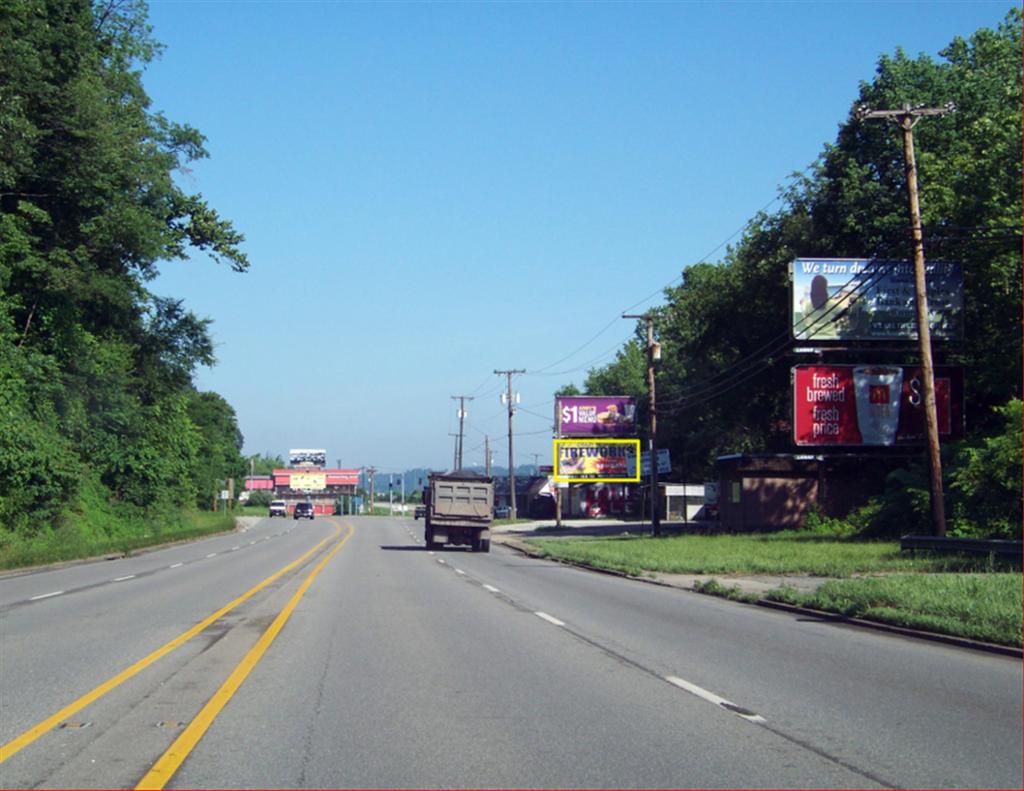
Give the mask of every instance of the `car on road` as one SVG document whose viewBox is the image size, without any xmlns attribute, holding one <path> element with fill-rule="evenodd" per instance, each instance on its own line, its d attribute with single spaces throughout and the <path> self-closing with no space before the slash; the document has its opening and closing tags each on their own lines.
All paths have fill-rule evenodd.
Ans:
<svg viewBox="0 0 1024 791">
<path fill-rule="evenodd" d="M 272 517 L 278 516 L 287 517 L 288 513 L 287 504 L 285 500 L 271 500 L 269 507 L 269 516 Z"/>
<path fill-rule="evenodd" d="M 494 509 L 494 518 L 501 519 L 510 518 L 511 514 L 511 510 L 510 506 L 496 506 Z"/>
<path fill-rule="evenodd" d="M 296 504 L 293 514 L 293 519 L 305 518 L 314 519 L 314 511 L 313 504 L 308 502 L 301 502 Z"/>
<path fill-rule="evenodd" d="M 414 519 L 418 519 L 426 516 L 426 506 L 416 506 L 414 512 Z"/>
</svg>

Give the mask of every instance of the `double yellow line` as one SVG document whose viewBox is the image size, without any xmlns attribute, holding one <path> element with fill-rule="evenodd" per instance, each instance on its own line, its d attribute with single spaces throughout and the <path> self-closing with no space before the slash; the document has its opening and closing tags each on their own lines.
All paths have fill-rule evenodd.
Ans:
<svg viewBox="0 0 1024 791">
<path fill-rule="evenodd" d="M 137 787 L 149 789 L 163 788 L 209 727 L 217 715 L 231 698 L 274 640 L 318 574 L 354 533 L 354 527 L 347 525 L 347 533 L 320 561 L 257 642 L 182 734 L 153 766 Z M 0 747 L 0 764 L 31 744 L 66 719 L 83 709 L 203 631 L 220 618 L 314 555 L 341 534 L 342 527 L 336 525 L 335 532 L 298 558 L 166 644 L 146 656 L 6 744 Z"/>
</svg>

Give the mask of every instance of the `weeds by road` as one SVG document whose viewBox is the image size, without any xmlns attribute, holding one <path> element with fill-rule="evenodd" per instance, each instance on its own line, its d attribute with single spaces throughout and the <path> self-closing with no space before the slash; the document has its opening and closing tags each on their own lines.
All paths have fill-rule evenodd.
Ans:
<svg viewBox="0 0 1024 791">
<path fill-rule="evenodd" d="M 687 535 L 659 539 L 643 536 L 585 539 L 529 539 L 544 555 L 556 559 L 582 563 L 639 576 L 647 572 L 704 574 L 805 575 L 846 578 L 856 574 L 910 571 L 932 572 L 1009 570 L 1015 568 L 1003 559 L 991 563 L 987 557 L 969 556 L 908 555 L 900 552 L 898 541 L 859 541 L 799 531 L 777 533 L 715 536 Z"/>
<path fill-rule="evenodd" d="M 1022 579 L 1020 574 L 994 573 L 986 574 L 904 574 L 881 577 L 829 581 L 812 594 L 785 588 L 767 593 L 766 598 L 864 619 L 1006 645 L 1021 646 L 1022 612 Z"/>
<path fill-rule="evenodd" d="M 87 533 L 70 524 L 58 529 L 47 528 L 29 537 L 13 533 L 4 534 L 0 539 L 0 569 L 10 569 L 112 554 L 128 554 L 143 548 L 183 540 L 189 540 L 234 529 L 234 515 L 209 512 L 193 512 L 171 519 L 165 518 L 149 522 L 143 531 L 129 529 L 138 526 L 125 520 L 112 520 L 108 525 L 108 531 Z"/>
<path fill-rule="evenodd" d="M 806 575 L 832 578 L 810 593 L 785 586 L 763 595 L 768 599 L 879 622 L 1012 646 L 1021 646 L 1022 622 L 1022 579 L 1020 561 L 973 556 L 907 555 L 895 541 L 866 541 L 799 531 L 768 534 L 712 536 L 690 535 L 658 539 L 644 536 L 591 539 L 529 539 L 547 557 L 640 576 L 657 574 L 746 575 Z M 741 589 L 727 579 L 707 579 L 694 587 L 698 591 L 745 601 L 755 601 L 759 595 Z"/>
</svg>

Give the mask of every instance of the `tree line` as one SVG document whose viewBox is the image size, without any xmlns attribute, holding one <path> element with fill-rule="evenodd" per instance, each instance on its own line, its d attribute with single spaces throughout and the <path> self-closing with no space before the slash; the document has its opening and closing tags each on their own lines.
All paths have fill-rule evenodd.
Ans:
<svg viewBox="0 0 1024 791">
<path fill-rule="evenodd" d="M 873 80 L 862 83 L 836 138 L 779 193 L 779 209 L 759 212 L 719 262 L 697 262 L 684 270 L 680 284 L 665 290 L 666 303 L 655 311 L 657 339 L 662 345 L 662 362 L 657 374 L 659 446 L 672 449 L 674 472 L 690 481 L 712 475 L 717 456 L 740 452 L 793 452 L 790 367 L 798 362 L 790 336 L 788 264 L 797 258 L 862 258 L 888 260 L 911 258 L 903 153 L 896 126 L 858 121 L 857 108 L 956 104 L 955 113 L 919 124 L 914 131 L 927 260 L 961 261 L 965 280 L 964 341 L 936 345 L 936 362 L 965 366 L 967 441 L 946 448 L 953 533 L 1021 534 L 1021 151 L 1021 12 L 1014 8 L 996 29 L 980 29 L 967 38 L 957 37 L 935 57 L 897 52 L 880 57 Z M 620 393 L 637 396 L 641 425 L 646 426 L 646 339 L 641 326 L 636 337 L 625 344 L 610 364 L 591 370 L 583 385 L 589 394 Z M 874 504 L 873 527 L 911 529 L 915 520 L 927 525 L 927 485 L 922 465 L 912 464 L 893 478 L 888 499 Z M 864 353 L 831 354 L 830 363 L 856 363 Z"/>
<path fill-rule="evenodd" d="M 0 5 L 0 542 L 60 529 L 75 532 L 102 531 L 112 508 L 138 529 L 147 521 L 173 519 L 180 511 L 209 505 L 224 478 L 245 474 L 241 435 L 233 408 L 217 393 L 197 391 L 192 378 L 198 366 L 215 362 L 208 320 L 196 317 L 179 300 L 155 295 L 148 288 L 162 262 L 179 260 L 198 250 L 240 273 L 248 268 L 242 236 L 199 195 L 183 190 L 174 178 L 191 162 L 206 156 L 203 136 L 191 126 L 174 122 L 152 109 L 141 80 L 142 69 L 158 52 L 142 0 L 7 0 Z"/>
</svg>

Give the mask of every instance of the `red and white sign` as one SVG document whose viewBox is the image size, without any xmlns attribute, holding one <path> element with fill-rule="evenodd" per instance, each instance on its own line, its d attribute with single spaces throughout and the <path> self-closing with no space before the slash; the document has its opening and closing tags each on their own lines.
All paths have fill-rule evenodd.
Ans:
<svg viewBox="0 0 1024 791">
<path fill-rule="evenodd" d="M 798 366 L 793 369 L 794 393 L 794 443 L 799 446 L 888 446 L 921 444 L 925 441 L 924 392 L 921 367 L 874 364 L 859 365 L 816 365 Z M 940 439 L 952 439 L 963 436 L 963 368 L 939 367 L 934 370 Z"/>
</svg>

